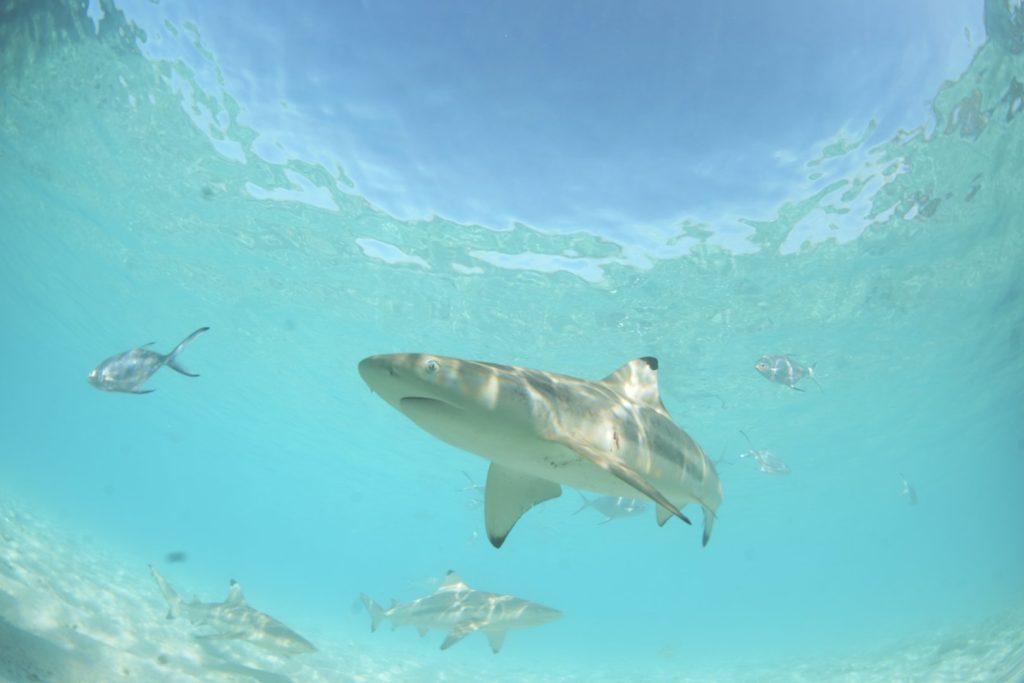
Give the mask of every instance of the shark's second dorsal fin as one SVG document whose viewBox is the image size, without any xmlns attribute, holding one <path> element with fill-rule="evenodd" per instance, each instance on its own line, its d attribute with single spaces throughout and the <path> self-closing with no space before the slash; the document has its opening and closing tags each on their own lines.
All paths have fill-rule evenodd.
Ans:
<svg viewBox="0 0 1024 683">
<path fill-rule="evenodd" d="M 636 402 L 652 408 L 666 415 L 668 413 L 660 398 L 657 374 L 659 364 L 657 359 L 653 357 L 645 357 L 631 360 L 601 381 L 617 392 Z"/>
<path fill-rule="evenodd" d="M 464 582 L 454 570 L 449 570 L 444 578 L 438 586 L 437 592 L 455 591 L 468 589 L 468 585 Z"/>
<path fill-rule="evenodd" d="M 227 598 L 225 602 L 230 605 L 243 606 L 247 604 L 241 587 L 239 583 L 233 579 L 231 580 Z"/>
</svg>

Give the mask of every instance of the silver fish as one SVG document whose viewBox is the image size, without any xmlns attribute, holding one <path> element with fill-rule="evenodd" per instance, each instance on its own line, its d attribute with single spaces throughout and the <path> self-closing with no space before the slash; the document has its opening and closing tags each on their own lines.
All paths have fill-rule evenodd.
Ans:
<svg viewBox="0 0 1024 683">
<path fill-rule="evenodd" d="M 758 463 L 760 471 L 767 474 L 780 475 L 790 474 L 790 469 L 786 463 L 780 458 L 769 451 L 765 450 L 755 449 L 748 436 L 741 430 L 740 432 L 746 439 L 750 448 L 747 452 L 739 454 L 740 459 L 750 457 Z"/>
<path fill-rule="evenodd" d="M 142 388 L 146 381 L 161 368 L 165 365 L 182 374 L 193 378 L 200 375 L 190 372 L 177 362 L 176 356 L 196 337 L 210 328 L 202 327 L 191 334 L 166 355 L 146 349 L 152 342 L 132 350 L 121 353 L 106 359 L 89 373 L 87 380 L 94 387 L 104 391 L 143 394 L 150 393 L 155 390 L 147 390 Z"/>
<path fill-rule="evenodd" d="M 804 377 L 808 377 L 820 387 L 814 375 L 815 364 L 808 366 L 802 365 L 787 355 L 767 355 L 760 358 L 754 367 L 760 374 L 770 381 L 780 383 L 798 391 L 804 391 L 795 385 Z"/>
<path fill-rule="evenodd" d="M 578 492 L 583 502 L 579 509 L 573 514 L 577 514 L 586 509 L 593 509 L 605 517 L 599 524 L 604 524 L 613 520 L 636 516 L 647 510 L 647 504 L 642 500 L 618 496 L 602 496 L 588 499 L 582 492 Z"/>
<path fill-rule="evenodd" d="M 407 624 L 415 626 L 422 637 L 431 629 L 447 630 L 448 634 L 441 647 L 443 651 L 474 631 L 480 631 L 487 635 L 493 653 L 499 653 L 508 630 L 536 626 L 561 618 L 562 612 L 512 596 L 484 592 L 471 589 L 454 571 L 450 571 L 434 593 L 402 605 L 394 600 L 390 608 L 384 609 L 364 593 L 360 596 L 371 617 L 371 630 L 375 632 L 383 619 L 391 620 L 395 627 Z"/>
<path fill-rule="evenodd" d="M 168 619 L 183 616 L 196 626 L 202 627 L 206 632 L 195 637 L 202 639 L 234 639 L 247 641 L 274 653 L 288 655 L 315 652 L 316 646 L 276 619 L 249 606 L 238 583 L 232 580 L 226 600 L 221 603 L 203 603 L 195 599 L 187 603 L 180 598 L 155 567 L 150 566 L 151 572 L 169 606 Z"/>
<path fill-rule="evenodd" d="M 912 484 L 908 481 L 902 473 L 898 473 L 902 480 L 902 484 L 901 495 L 906 496 L 910 505 L 916 505 L 918 501 L 916 491 Z"/>
<path fill-rule="evenodd" d="M 478 493 L 477 497 L 473 497 L 466 500 L 466 506 L 474 508 L 484 504 L 485 486 L 477 483 L 474 480 L 467 472 L 463 471 L 464 476 L 468 480 L 469 484 L 462 489 L 461 491 Z"/>
</svg>

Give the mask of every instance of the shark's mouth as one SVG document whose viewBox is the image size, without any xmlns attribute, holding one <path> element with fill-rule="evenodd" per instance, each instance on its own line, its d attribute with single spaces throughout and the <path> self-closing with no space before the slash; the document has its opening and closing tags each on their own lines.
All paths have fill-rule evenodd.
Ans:
<svg viewBox="0 0 1024 683">
<path fill-rule="evenodd" d="M 456 406 L 439 399 L 416 396 L 408 396 L 399 399 L 399 405 L 402 412 L 411 418 L 434 418 L 455 417 L 463 415 L 465 411 Z"/>
</svg>

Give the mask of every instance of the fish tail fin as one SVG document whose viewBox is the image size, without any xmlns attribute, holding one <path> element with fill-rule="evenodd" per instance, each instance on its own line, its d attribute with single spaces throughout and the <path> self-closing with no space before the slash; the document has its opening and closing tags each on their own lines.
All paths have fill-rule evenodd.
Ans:
<svg viewBox="0 0 1024 683">
<path fill-rule="evenodd" d="M 181 612 L 182 602 L 180 598 L 156 568 L 150 565 L 149 568 L 169 607 L 166 618 L 171 619 L 180 616 Z"/>
<path fill-rule="evenodd" d="M 360 598 L 369 613 L 371 617 L 371 632 L 376 631 L 385 615 L 384 609 L 367 595 L 361 592 Z"/>
<path fill-rule="evenodd" d="M 807 374 L 810 378 L 820 390 L 823 390 L 819 382 L 818 382 L 814 373 L 817 363 L 812 363 L 807 369 Z"/>
<path fill-rule="evenodd" d="M 591 500 L 585 497 L 582 492 L 578 491 L 577 492 L 582 500 L 582 505 L 573 513 L 574 515 L 584 510 L 591 505 Z"/>
<path fill-rule="evenodd" d="M 184 375 L 191 377 L 198 377 L 199 375 L 191 372 L 178 363 L 176 356 L 194 339 L 199 335 L 209 330 L 209 327 L 204 326 L 198 329 L 183 340 L 166 356 L 165 362 L 167 366 Z"/>
</svg>

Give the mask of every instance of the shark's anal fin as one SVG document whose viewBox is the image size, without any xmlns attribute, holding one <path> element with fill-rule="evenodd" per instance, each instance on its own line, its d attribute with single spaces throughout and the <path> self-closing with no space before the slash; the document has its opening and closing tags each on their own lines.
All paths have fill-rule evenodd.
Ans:
<svg viewBox="0 0 1024 683">
<path fill-rule="evenodd" d="M 489 466 L 485 492 L 485 525 L 489 539 L 494 547 L 500 548 L 511 529 L 522 515 L 536 504 L 558 497 L 562 492 L 559 484 L 520 473 L 493 463 Z"/>
<path fill-rule="evenodd" d="M 656 506 L 656 516 L 658 525 L 662 526 L 671 518 L 672 514 L 671 512 L 660 506 Z"/>
<path fill-rule="evenodd" d="M 678 517 L 688 524 L 693 524 L 685 515 L 646 479 L 614 454 L 608 453 L 571 439 L 553 439 L 575 452 L 595 465 L 615 476 L 631 486 L 666 510 L 670 514 Z"/>
</svg>

